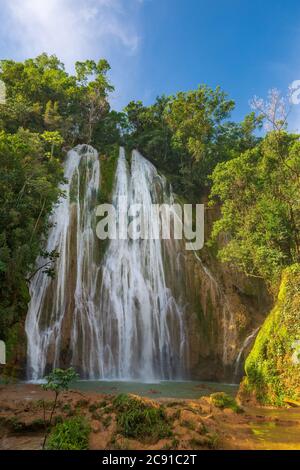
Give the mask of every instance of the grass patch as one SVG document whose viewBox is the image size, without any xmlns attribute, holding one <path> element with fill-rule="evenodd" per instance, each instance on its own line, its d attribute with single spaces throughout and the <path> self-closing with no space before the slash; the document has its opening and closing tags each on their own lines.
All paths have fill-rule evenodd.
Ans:
<svg viewBox="0 0 300 470">
<path fill-rule="evenodd" d="M 155 443 L 161 439 L 173 436 L 172 435 L 172 431 L 168 420 L 164 410 L 161 406 L 154 407 L 147 403 L 139 399 L 123 394 L 118 396 L 114 399 L 113 404 L 117 412 L 117 420 L 118 432 L 128 438 L 132 438 L 150 444 Z"/>
<path fill-rule="evenodd" d="M 88 450 L 88 443 L 89 435 L 91 430 L 89 425 L 85 419 L 81 417 L 75 417 L 66 420 L 55 427 L 50 434 L 48 438 L 46 446 L 47 450 Z"/>
</svg>

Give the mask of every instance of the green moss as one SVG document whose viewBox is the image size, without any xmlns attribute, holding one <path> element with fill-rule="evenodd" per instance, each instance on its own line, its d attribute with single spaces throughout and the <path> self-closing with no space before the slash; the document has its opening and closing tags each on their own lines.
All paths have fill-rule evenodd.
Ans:
<svg viewBox="0 0 300 470">
<path fill-rule="evenodd" d="M 6 304 L 4 308 L 0 304 L 0 323 L 1 339 L 5 341 L 6 349 L 6 365 L 3 371 L 3 379 L 6 380 L 12 379 L 13 380 L 22 377 L 24 370 L 23 370 L 26 354 L 26 337 L 24 329 L 24 324 L 30 298 L 28 286 L 27 282 L 23 279 L 18 279 L 18 286 L 15 292 L 15 298 L 16 302 L 10 305 Z"/>
<path fill-rule="evenodd" d="M 146 443 L 155 443 L 160 439 L 172 436 L 171 428 L 163 407 L 159 406 L 154 407 L 140 399 L 126 395 L 120 395 L 115 398 L 113 404 L 117 412 L 117 420 L 118 432 L 128 438 L 133 438 Z"/>
<path fill-rule="evenodd" d="M 216 326 L 214 315 L 214 309 L 212 301 L 210 292 L 208 290 L 207 294 L 206 299 L 205 311 L 203 311 L 200 295 L 197 296 L 195 304 L 195 309 L 199 323 L 199 326 L 201 330 L 202 335 L 206 338 L 208 346 L 213 348 L 217 341 L 217 337 Z"/>
<path fill-rule="evenodd" d="M 61 423 L 56 426 L 55 427 L 50 434 L 47 441 L 47 450 L 88 450 L 88 442 L 90 431 L 90 427 L 84 418 L 80 417 L 76 417 L 74 418 L 68 419 Z"/>
<path fill-rule="evenodd" d="M 115 180 L 115 175 L 118 161 L 119 153 L 119 147 L 114 145 L 110 150 L 108 155 L 100 155 L 100 162 L 101 166 L 100 175 L 101 180 L 100 183 L 100 188 L 98 196 L 98 204 L 110 204 L 112 200 L 114 186 Z M 109 240 L 99 240 L 98 258 L 97 262 L 100 263 L 107 249 L 108 244 Z M 97 219 L 96 222 L 97 224 L 100 219 Z"/>
<path fill-rule="evenodd" d="M 115 175 L 116 171 L 119 154 L 119 149 L 116 145 L 112 150 L 109 156 L 104 155 L 100 156 L 101 164 L 101 179 L 99 199 L 99 204 L 111 203 L 115 179 Z"/>
<path fill-rule="evenodd" d="M 70 183 L 70 192 L 69 196 L 71 204 L 72 203 L 76 203 L 78 198 L 78 176 L 76 172 L 75 172 L 72 179 Z"/>
<path fill-rule="evenodd" d="M 243 411 L 242 410 L 238 405 L 235 399 L 229 395 L 223 392 L 219 392 L 211 395 L 210 398 L 214 406 L 221 409 L 230 409 L 237 413 L 241 413 Z"/>
<path fill-rule="evenodd" d="M 246 378 L 243 383 L 243 390 L 253 394 L 260 403 L 280 406 L 284 404 L 285 399 L 299 399 L 300 395 L 299 385 L 300 381 L 300 364 L 295 361 L 294 356 L 297 342 L 300 338 L 300 265 L 296 264 L 286 269 L 283 274 L 282 281 L 276 305 L 266 320 L 258 335 L 253 348 L 246 361 L 245 369 L 246 373 Z"/>
<path fill-rule="evenodd" d="M 16 380 L 23 376 L 24 372 L 24 363 L 26 355 L 26 337 L 24 329 L 24 324 L 20 322 L 16 323 L 7 330 L 7 334 L 5 343 L 6 345 L 6 365 L 3 371 L 3 379 L 8 382 Z"/>
<path fill-rule="evenodd" d="M 10 328 L 6 342 L 6 359 L 8 363 L 12 360 L 13 356 L 18 345 L 19 340 L 20 336 L 20 325 L 21 324 L 17 323 Z"/>
</svg>

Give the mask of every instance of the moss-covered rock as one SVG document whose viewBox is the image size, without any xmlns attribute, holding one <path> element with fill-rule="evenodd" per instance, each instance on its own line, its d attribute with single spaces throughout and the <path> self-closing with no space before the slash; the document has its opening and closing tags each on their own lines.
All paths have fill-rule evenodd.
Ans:
<svg viewBox="0 0 300 470">
<path fill-rule="evenodd" d="M 110 150 L 108 155 L 100 155 L 101 167 L 101 180 L 99 202 L 101 204 L 107 203 L 111 203 L 113 190 L 114 186 L 115 176 L 118 160 L 119 154 L 119 147 L 114 145 Z"/>
<path fill-rule="evenodd" d="M 237 404 L 236 400 L 231 396 L 223 392 L 218 392 L 211 395 L 210 398 L 211 403 L 216 407 L 222 409 L 220 410 L 229 409 L 237 413 L 241 413 L 243 411 L 241 407 Z"/>
<path fill-rule="evenodd" d="M 299 400 L 300 396 L 300 350 L 299 346 L 300 334 L 300 264 L 296 264 L 284 270 L 277 302 L 260 331 L 253 348 L 246 361 L 245 368 L 246 376 L 241 386 L 240 395 L 242 400 L 251 396 L 262 404 L 282 406 L 288 399 Z"/>
<path fill-rule="evenodd" d="M 112 200 L 115 181 L 116 171 L 118 162 L 119 152 L 119 146 L 111 146 L 108 150 L 106 154 L 100 155 L 101 168 L 100 175 L 101 173 L 100 190 L 98 196 L 98 204 L 111 204 Z M 99 243 L 99 252 L 98 250 L 99 257 L 97 261 L 99 265 L 107 249 L 109 240 L 100 240 Z"/>
</svg>

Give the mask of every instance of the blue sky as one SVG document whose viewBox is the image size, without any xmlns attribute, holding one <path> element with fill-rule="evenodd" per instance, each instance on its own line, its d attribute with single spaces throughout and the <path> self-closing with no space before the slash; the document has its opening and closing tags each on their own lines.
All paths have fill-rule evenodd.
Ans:
<svg viewBox="0 0 300 470">
<path fill-rule="evenodd" d="M 254 94 L 265 97 L 269 88 L 277 87 L 285 93 L 290 82 L 300 79 L 300 1 L 294 0 L 111 0 L 0 0 L 0 58 L 24 59 L 44 51 L 57 54 L 66 64 L 68 70 L 72 70 L 72 64 L 78 59 L 106 57 L 112 66 L 111 79 L 117 90 L 111 98 L 112 106 L 119 109 L 132 99 L 141 99 L 147 104 L 151 103 L 157 95 L 195 88 L 201 82 L 214 87 L 219 84 L 237 103 L 234 119 L 241 119 L 249 110 L 249 101 Z M 295 109 L 292 120 L 294 126 L 300 122 L 300 111 Z"/>
</svg>

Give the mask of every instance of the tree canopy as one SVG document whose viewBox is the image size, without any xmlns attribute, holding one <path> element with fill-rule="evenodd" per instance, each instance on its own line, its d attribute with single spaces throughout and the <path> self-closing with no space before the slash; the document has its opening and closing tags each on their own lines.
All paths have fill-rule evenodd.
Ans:
<svg viewBox="0 0 300 470">
<path fill-rule="evenodd" d="M 116 123 L 118 113 L 111 112 L 108 97 L 113 88 L 110 84 L 107 77 L 110 67 L 106 60 L 79 62 L 75 65 L 76 75 L 69 75 L 57 57 L 43 54 L 35 58 L 19 62 L 4 59 L 0 63 L 0 79 L 5 87 L 5 100 L 0 105 L 0 327 L 1 335 L 8 343 L 8 354 L 10 347 L 10 336 L 14 324 L 26 314 L 29 299 L 28 284 L 34 274 L 36 258 L 40 255 L 45 256 L 45 272 L 52 275 L 53 271 L 51 265 L 59 254 L 53 253 L 44 253 L 43 246 L 49 227 L 49 216 L 54 205 L 62 195 L 58 185 L 63 182 L 63 162 L 65 150 L 79 143 L 95 143 L 99 150 L 119 139 L 119 133 Z"/>
<path fill-rule="evenodd" d="M 226 233 L 228 242 L 220 251 L 220 256 L 222 260 L 230 262 L 242 269 L 248 275 L 261 277 L 271 282 L 279 276 L 283 268 L 299 261 L 300 240 L 299 236 L 300 224 L 300 205 L 299 201 L 300 187 L 300 145 L 299 136 L 282 131 L 272 131 L 254 148 L 227 162 L 220 163 L 216 168 L 212 176 L 213 183 L 211 197 L 217 197 L 222 203 L 222 218 L 215 223 L 213 234 L 215 240 L 220 233 Z"/>
<path fill-rule="evenodd" d="M 242 123 L 238 124 L 230 121 L 230 114 L 234 107 L 234 102 L 228 99 L 226 94 L 218 87 L 214 90 L 203 85 L 197 89 L 187 92 L 181 92 L 174 96 L 166 97 L 167 96 L 158 97 L 156 101 L 152 106 L 146 107 L 139 101 L 130 103 L 125 109 L 127 120 L 127 134 L 125 133 L 127 145 L 137 148 L 169 176 L 175 190 L 192 201 L 197 200 L 199 196 L 208 190 L 210 186 L 209 176 L 218 162 L 231 159 L 243 150 L 253 147 L 257 141 L 254 132 L 259 123 L 254 114 L 248 115 Z"/>
</svg>

